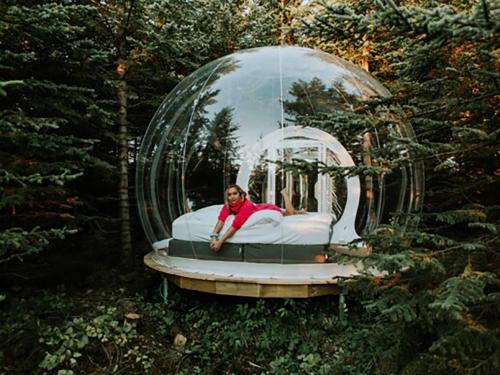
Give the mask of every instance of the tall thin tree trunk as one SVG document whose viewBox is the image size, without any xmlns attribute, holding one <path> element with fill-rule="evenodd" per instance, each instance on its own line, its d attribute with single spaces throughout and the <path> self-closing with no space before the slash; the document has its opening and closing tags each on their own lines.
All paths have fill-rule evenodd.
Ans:
<svg viewBox="0 0 500 375">
<path fill-rule="evenodd" d="M 370 58 L 369 42 L 367 33 L 363 36 L 362 53 L 362 60 L 361 64 L 363 69 L 368 72 L 370 72 L 369 58 Z"/>
<path fill-rule="evenodd" d="M 365 177 L 365 188 L 366 190 L 365 195 L 367 211 L 367 222 L 370 231 L 375 228 L 377 219 L 374 204 L 374 189 L 373 178 L 370 174 Z M 362 148 L 364 153 L 363 158 L 363 164 L 368 167 L 372 167 L 372 159 L 370 154 L 372 147 L 372 137 L 370 131 L 363 134 Z"/>
<path fill-rule="evenodd" d="M 127 101 L 128 93 L 127 82 L 125 78 L 126 69 L 126 65 L 123 59 L 119 57 L 116 71 L 120 77 L 117 86 L 118 110 L 119 142 L 119 196 L 120 208 L 119 213 L 121 226 L 120 230 L 122 251 L 122 262 L 127 265 L 130 265 L 132 261 L 132 246 L 130 225 L 129 191 L 128 168 L 129 163 L 128 158 L 129 147 L 127 115 Z"/>
</svg>

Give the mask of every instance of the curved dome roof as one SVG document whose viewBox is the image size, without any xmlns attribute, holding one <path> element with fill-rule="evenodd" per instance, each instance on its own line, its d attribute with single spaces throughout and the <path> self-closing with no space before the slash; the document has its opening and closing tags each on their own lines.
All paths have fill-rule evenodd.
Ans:
<svg viewBox="0 0 500 375">
<path fill-rule="evenodd" d="M 360 102 L 376 96 L 389 96 L 389 92 L 369 74 L 350 63 L 321 51 L 295 47 L 267 47 L 241 51 L 214 61 L 202 67 L 183 80 L 165 99 L 154 116 L 143 140 L 139 155 L 136 184 L 141 221 L 151 244 L 172 237 L 172 222 L 184 214 L 224 202 L 224 188 L 235 181 L 243 186 L 253 201 L 280 204 L 278 192 L 286 186 L 295 192 L 293 199 L 295 207 L 314 212 L 332 215 L 335 235 L 331 240 L 344 243 L 372 230 L 392 212 L 408 212 L 419 207 L 422 188 L 421 170 L 413 165 L 391 176 L 395 182 L 388 183 L 388 177 L 368 178 L 361 176 L 340 179 L 312 170 L 297 172 L 290 166 L 299 161 L 325 166 L 342 166 L 371 165 L 372 161 L 366 154 L 367 150 L 383 147 L 384 139 L 379 131 L 352 129 L 301 127 L 297 126 L 298 119 L 323 113 L 350 112 Z M 412 134 L 411 127 L 396 130 L 405 137 Z"/>
</svg>

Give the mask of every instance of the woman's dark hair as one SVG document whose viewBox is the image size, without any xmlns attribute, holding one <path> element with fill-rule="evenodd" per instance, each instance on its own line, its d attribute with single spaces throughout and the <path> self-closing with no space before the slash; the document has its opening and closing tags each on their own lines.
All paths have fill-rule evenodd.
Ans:
<svg viewBox="0 0 500 375">
<path fill-rule="evenodd" d="M 247 193 L 238 185 L 236 184 L 231 184 L 226 188 L 225 193 L 225 198 L 227 202 L 227 194 L 229 190 L 229 189 L 234 188 L 237 190 L 240 196 L 244 201 L 246 198 Z"/>
</svg>

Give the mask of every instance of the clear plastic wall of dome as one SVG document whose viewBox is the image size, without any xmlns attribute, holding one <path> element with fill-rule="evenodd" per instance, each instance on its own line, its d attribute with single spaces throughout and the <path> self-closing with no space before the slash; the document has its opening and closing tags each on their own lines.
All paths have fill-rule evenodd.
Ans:
<svg viewBox="0 0 500 375">
<path fill-rule="evenodd" d="M 325 171 L 336 167 L 377 166 L 376 152 L 382 150 L 391 134 L 410 138 L 414 136 L 410 125 L 401 125 L 386 129 L 354 129 L 344 126 L 326 126 L 320 122 L 310 121 L 307 126 L 302 126 L 303 120 L 326 113 L 351 113 L 359 103 L 377 97 L 389 97 L 389 91 L 366 72 L 350 63 L 321 51 L 304 48 L 278 46 L 244 50 L 219 59 L 202 67 L 183 80 L 165 99 L 156 113 L 144 137 L 139 156 L 136 183 L 140 215 L 145 232 L 154 249 L 161 249 L 172 237 L 191 243 L 192 258 L 200 258 L 193 244 L 204 242 L 206 247 L 225 197 L 225 188 L 235 182 L 243 188 L 254 203 L 272 203 L 284 208 L 281 192 L 285 188 L 291 196 L 294 207 L 308 213 L 292 218 L 288 229 L 272 223 L 269 230 L 275 234 L 268 242 L 277 245 L 308 245 L 314 237 L 322 243 L 344 245 L 374 231 L 377 227 L 395 218 L 405 218 L 421 208 L 423 189 L 423 169 L 419 163 L 410 162 L 389 174 L 347 176 L 343 178 Z M 265 228 L 256 226 L 249 236 L 258 240 Z M 287 262 L 282 248 L 280 262 Z M 401 154 L 409 153 L 402 148 Z M 323 234 L 313 232 L 321 229 Z"/>
</svg>

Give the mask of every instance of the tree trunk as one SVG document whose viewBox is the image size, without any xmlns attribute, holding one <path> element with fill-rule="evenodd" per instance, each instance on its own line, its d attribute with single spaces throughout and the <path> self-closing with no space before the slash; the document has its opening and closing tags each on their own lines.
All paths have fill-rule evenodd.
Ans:
<svg viewBox="0 0 500 375">
<path fill-rule="evenodd" d="M 370 231 L 376 227 L 377 218 L 374 205 L 374 193 L 373 178 L 370 174 L 365 177 L 365 188 L 366 190 L 365 195 L 367 211 L 367 224 Z M 372 167 L 372 159 L 370 155 L 370 152 L 372 148 L 372 137 L 370 131 L 363 134 L 362 148 L 364 153 L 363 158 L 363 164 L 368 167 Z"/>
<path fill-rule="evenodd" d="M 119 203 L 120 210 L 119 214 L 121 226 L 120 230 L 122 251 L 122 262 L 126 265 L 132 264 L 132 247 L 130 225 L 129 190 L 128 169 L 128 158 L 129 146 L 127 116 L 127 82 L 125 78 L 126 69 L 126 65 L 123 59 L 119 58 L 116 70 L 120 78 L 117 85 L 118 111 L 118 120 L 119 132 L 118 136 L 119 142 Z"/>
<path fill-rule="evenodd" d="M 363 37 L 362 52 L 362 64 L 361 62 L 362 67 L 365 71 L 370 72 L 369 59 L 370 55 L 369 44 L 368 36 L 366 33 Z"/>
</svg>

